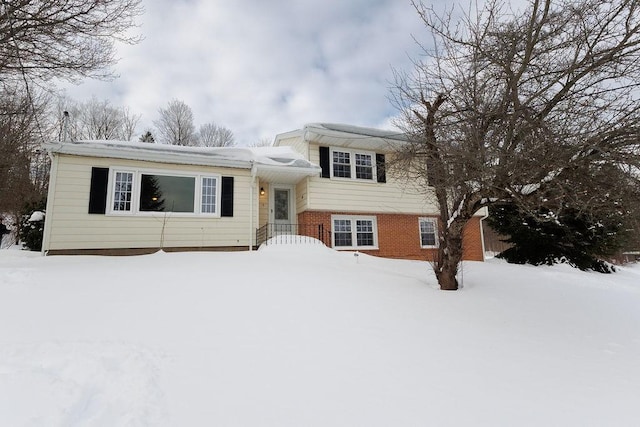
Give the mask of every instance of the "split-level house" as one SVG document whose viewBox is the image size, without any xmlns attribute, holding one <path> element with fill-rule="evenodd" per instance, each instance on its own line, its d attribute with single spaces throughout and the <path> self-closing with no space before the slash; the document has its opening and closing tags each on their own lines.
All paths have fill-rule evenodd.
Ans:
<svg viewBox="0 0 640 427">
<path fill-rule="evenodd" d="M 438 243 L 437 211 L 429 192 L 397 179 L 385 169 L 394 144 L 402 140 L 401 136 L 374 129 L 325 124 L 308 124 L 301 129 L 276 136 L 274 147 L 258 148 L 218 148 L 184 147 L 159 144 L 109 141 L 81 141 L 46 144 L 52 160 L 42 252 L 49 254 L 140 254 L 159 250 L 252 250 L 260 245 L 301 239 L 293 236 L 308 236 L 338 250 L 356 250 L 378 256 L 430 260 Z M 467 226 L 464 243 L 466 260 L 483 260 L 481 212 Z"/>
</svg>

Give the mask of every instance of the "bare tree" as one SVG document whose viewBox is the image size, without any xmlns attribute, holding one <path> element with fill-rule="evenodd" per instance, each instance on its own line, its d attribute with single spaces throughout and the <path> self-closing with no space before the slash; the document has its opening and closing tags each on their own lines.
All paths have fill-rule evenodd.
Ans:
<svg viewBox="0 0 640 427">
<path fill-rule="evenodd" d="M 21 79 L 26 75 L 31 79 L 45 81 L 55 78 L 75 79 L 81 77 L 108 77 L 112 75 L 108 68 L 115 62 L 114 51 L 114 43 L 118 41 L 126 43 L 137 43 L 141 38 L 128 34 L 127 30 L 136 25 L 135 20 L 142 12 L 141 0 L 117 0 L 111 1 L 93 0 L 0 0 L 0 74 L 7 79 Z"/>
<path fill-rule="evenodd" d="M 112 106 L 108 100 L 99 100 L 93 96 L 89 101 L 79 103 L 65 96 L 58 98 L 53 115 L 55 116 L 54 125 L 56 139 L 63 140 L 65 129 L 67 137 L 71 140 L 80 140 L 84 139 L 101 140 L 117 139 L 130 141 L 133 136 L 141 115 L 132 113 L 128 107 L 120 107 Z M 68 114 L 64 115 L 65 110 Z"/>
<path fill-rule="evenodd" d="M 121 110 L 115 107 L 111 106 L 108 100 L 102 100 L 92 97 L 90 100 L 82 104 L 80 120 L 84 131 L 83 138 L 93 140 L 105 140 L 118 139 L 122 136 L 123 116 Z"/>
<path fill-rule="evenodd" d="M 530 0 L 522 11 L 507 10 L 500 2 L 490 1 L 480 10 L 471 10 L 457 21 L 451 13 L 439 14 L 421 4 L 413 4 L 433 38 L 433 45 L 423 47 L 424 58 L 416 59 L 413 74 L 398 74 L 393 97 L 403 113 L 400 123 L 411 141 L 399 148 L 393 170 L 423 187 L 438 202 L 440 225 L 438 256 L 434 261 L 434 270 L 442 290 L 458 289 L 456 274 L 462 255 L 463 227 L 478 210 L 498 201 L 512 201 L 525 208 L 546 203 L 550 208 L 550 221 L 563 204 L 544 199 L 550 194 L 557 198 L 572 197 L 580 209 L 589 209 L 607 190 L 606 183 L 592 181 L 592 169 L 604 164 L 628 171 L 636 182 L 639 163 L 640 135 L 639 87 L 640 83 L 640 3 L 636 0 L 579 0 L 556 3 L 549 0 Z"/>
<path fill-rule="evenodd" d="M 233 132 L 229 129 L 224 127 L 220 127 L 212 122 L 200 126 L 197 137 L 198 139 L 198 145 L 206 147 L 227 147 L 234 146 L 235 144 Z"/>
<path fill-rule="evenodd" d="M 136 131 L 137 126 L 141 117 L 141 114 L 132 113 L 129 107 L 123 107 L 121 110 L 122 119 L 121 126 L 121 137 L 123 140 L 130 141 L 133 137 Z"/>
<path fill-rule="evenodd" d="M 38 149 L 43 137 L 40 131 L 46 108 L 47 98 L 42 95 L 31 97 L 25 96 L 23 85 L 12 88 L 5 86 L 0 92 L 0 159 L 0 212 L 12 216 L 16 221 L 20 211 L 25 203 L 32 202 L 42 197 L 46 193 L 47 157 Z"/>
<path fill-rule="evenodd" d="M 160 118 L 154 122 L 160 142 L 167 144 L 188 146 L 197 145 L 197 141 L 192 110 L 187 104 L 180 100 L 174 99 L 168 103 L 167 107 L 159 109 Z"/>
</svg>

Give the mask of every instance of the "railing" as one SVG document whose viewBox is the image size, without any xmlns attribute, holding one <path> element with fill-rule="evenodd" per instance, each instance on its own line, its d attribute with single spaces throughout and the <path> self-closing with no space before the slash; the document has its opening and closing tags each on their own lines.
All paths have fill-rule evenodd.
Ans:
<svg viewBox="0 0 640 427">
<path fill-rule="evenodd" d="M 268 223 L 256 230 L 256 247 L 265 244 L 279 244 L 302 243 L 321 243 L 331 247 L 331 231 L 326 229 L 323 224 L 282 224 Z"/>
</svg>

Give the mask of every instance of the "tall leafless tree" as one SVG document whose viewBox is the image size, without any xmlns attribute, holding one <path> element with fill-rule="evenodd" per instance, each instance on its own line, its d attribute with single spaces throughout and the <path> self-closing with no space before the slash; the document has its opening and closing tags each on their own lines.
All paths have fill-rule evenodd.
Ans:
<svg viewBox="0 0 640 427">
<path fill-rule="evenodd" d="M 123 140 L 130 141 L 133 137 L 135 135 L 137 126 L 141 118 L 141 114 L 136 114 L 131 111 L 129 107 L 123 107 L 121 110 L 122 121 L 121 122 L 121 136 L 120 136 Z"/>
<path fill-rule="evenodd" d="M 69 140 L 80 140 L 85 139 L 96 140 L 117 139 L 129 141 L 133 137 L 140 115 L 132 113 L 128 107 L 119 107 L 111 105 L 108 100 L 100 100 L 94 97 L 85 102 L 78 102 L 65 96 L 59 97 L 53 113 L 55 117 L 55 138 L 61 140 L 65 138 L 64 131 Z M 65 110 L 68 114 L 64 115 Z"/>
<path fill-rule="evenodd" d="M 141 39 L 137 36 L 133 36 L 127 31 L 136 24 L 136 19 L 142 12 L 141 0 L 0 0 L 0 75 L 6 79 L 15 78 L 21 79 L 25 75 L 34 80 L 47 81 L 54 77 L 73 80 L 82 77 L 97 77 L 102 78 L 111 76 L 110 66 L 115 62 L 114 42 L 135 43 Z"/>
<path fill-rule="evenodd" d="M 216 125 L 215 123 L 207 123 L 200 126 L 197 137 L 198 141 L 198 145 L 206 147 L 230 147 L 235 145 L 235 142 L 233 133 L 230 129 Z"/>
<path fill-rule="evenodd" d="M 168 103 L 167 107 L 159 109 L 160 118 L 154 122 L 157 130 L 158 139 L 162 143 L 174 145 L 190 146 L 197 145 L 197 136 L 195 130 L 193 115 L 191 108 L 182 101 L 175 99 Z"/>
<path fill-rule="evenodd" d="M 11 89 L 6 85 L 0 92 L 0 213 L 9 215 L 16 220 L 20 211 L 25 203 L 32 202 L 44 196 L 46 190 L 47 158 L 39 149 L 43 136 L 40 130 L 46 120 L 44 116 L 46 109 L 47 97 L 43 95 L 29 97 L 25 95 L 23 86 L 18 86 Z"/>
<path fill-rule="evenodd" d="M 438 13 L 420 3 L 413 4 L 434 41 L 423 46 L 423 57 L 416 58 L 413 73 L 398 73 L 393 98 L 403 113 L 400 123 L 411 141 L 398 147 L 394 171 L 420 184 L 439 206 L 440 229 L 438 255 L 434 262 L 434 270 L 442 290 L 458 289 L 456 274 L 462 256 L 462 239 L 464 226 L 478 210 L 497 201 L 509 200 L 524 207 L 554 202 L 544 199 L 544 194 L 569 195 L 585 209 L 606 190 L 601 182 L 592 182 L 592 169 L 604 163 L 629 172 L 630 178 L 637 182 L 640 150 L 640 3 L 636 0 L 529 0 L 525 8 L 515 11 L 493 0 L 478 10 L 470 10 L 457 20 L 452 13 Z M 570 185 L 580 180 L 579 192 Z"/>
</svg>

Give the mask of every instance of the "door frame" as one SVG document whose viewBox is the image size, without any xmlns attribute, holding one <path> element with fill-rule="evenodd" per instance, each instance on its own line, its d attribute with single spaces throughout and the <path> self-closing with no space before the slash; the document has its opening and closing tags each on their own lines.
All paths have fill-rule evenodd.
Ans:
<svg viewBox="0 0 640 427">
<path fill-rule="evenodd" d="M 274 195 L 276 189 L 284 189 L 289 191 L 289 224 L 293 224 L 297 223 L 296 216 L 296 201 L 295 186 L 288 184 L 280 184 L 274 183 L 269 185 L 269 223 L 275 224 L 274 202 L 275 198 Z"/>
</svg>

